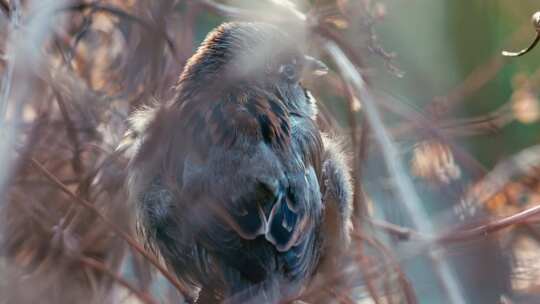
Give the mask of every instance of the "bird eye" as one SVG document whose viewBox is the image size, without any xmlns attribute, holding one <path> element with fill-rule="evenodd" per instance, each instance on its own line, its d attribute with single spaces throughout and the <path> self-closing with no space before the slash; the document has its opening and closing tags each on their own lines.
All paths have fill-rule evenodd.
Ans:
<svg viewBox="0 0 540 304">
<path fill-rule="evenodd" d="M 296 79 L 297 75 L 295 66 L 291 64 L 285 64 L 281 66 L 279 70 L 282 75 L 289 80 L 293 80 Z"/>
</svg>

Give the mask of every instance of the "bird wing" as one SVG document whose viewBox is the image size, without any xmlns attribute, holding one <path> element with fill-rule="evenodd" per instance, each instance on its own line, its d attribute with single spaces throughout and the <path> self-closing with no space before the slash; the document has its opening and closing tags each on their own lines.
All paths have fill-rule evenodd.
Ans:
<svg viewBox="0 0 540 304">
<path fill-rule="evenodd" d="M 317 174 L 312 162 L 317 149 L 309 146 L 319 146 L 320 142 L 314 125 L 306 130 L 305 122 L 298 119 L 291 119 L 285 105 L 274 96 L 266 94 L 251 96 L 230 96 L 228 100 L 216 103 L 205 109 L 187 109 L 186 127 L 202 126 L 192 131 L 193 147 L 186 155 L 182 177 L 184 194 L 198 204 L 205 204 L 204 210 L 211 210 L 243 239 L 252 240 L 262 235 L 280 251 L 286 251 L 296 244 L 302 232 L 307 228 L 309 207 L 320 200 Z"/>
<path fill-rule="evenodd" d="M 233 269 L 222 275 L 224 280 L 236 280 L 235 275 L 252 282 L 260 282 L 280 268 L 294 277 L 304 277 L 312 269 L 316 225 L 322 211 L 319 183 L 321 169 L 319 156 L 322 144 L 319 132 L 310 117 L 292 117 L 282 102 L 273 95 L 230 96 L 214 103 L 196 101 L 183 103 L 179 109 L 167 105 L 141 116 L 152 122 L 145 122 L 136 145 L 137 149 L 132 161 L 131 188 L 140 206 L 142 228 L 149 241 L 185 281 L 196 284 L 205 278 L 214 277 L 218 269 Z"/>
</svg>

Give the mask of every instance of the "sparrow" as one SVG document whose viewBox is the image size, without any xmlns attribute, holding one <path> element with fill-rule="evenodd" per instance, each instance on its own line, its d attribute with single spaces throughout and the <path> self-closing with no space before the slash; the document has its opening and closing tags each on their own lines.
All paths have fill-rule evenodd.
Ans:
<svg viewBox="0 0 540 304">
<path fill-rule="evenodd" d="M 161 257 L 181 282 L 195 290 L 189 301 L 200 303 L 274 303 L 299 296 L 323 269 L 335 269 L 336 257 L 345 250 L 350 241 L 352 192 L 350 172 L 343 146 L 337 138 L 321 130 L 317 123 L 317 102 L 300 81 L 307 71 L 322 75 L 327 69 L 323 63 L 306 55 L 300 43 L 276 25 L 253 22 L 224 23 L 211 32 L 185 66 L 177 84 L 174 98 L 136 111 L 130 118 L 129 142 L 123 145 L 129 156 L 127 189 L 137 209 L 139 229 L 147 242 Z"/>
</svg>

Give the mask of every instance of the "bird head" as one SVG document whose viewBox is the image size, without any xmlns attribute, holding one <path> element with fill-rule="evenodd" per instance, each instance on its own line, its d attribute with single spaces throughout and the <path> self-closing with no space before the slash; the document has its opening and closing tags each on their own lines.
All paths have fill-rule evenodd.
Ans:
<svg viewBox="0 0 540 304">
<path fill-rule="evenodd" d="M 197 51 L 189 60 L 180 78 L 180 84 L 187 82 L 197 82 L 218 87 L 223 85 L 250 86 L 254 85 L 263 87 L 298 84 L 303 74 L 307 72 L 319 75 L 327 73 L 327 67 L 320 61 L 312 57 L 305 55 L 300 38 L 296 39 L 276 26 L 271 24 L 254 22 L 234 22 L 221 25 L 209 34 Z"/>
</svg>

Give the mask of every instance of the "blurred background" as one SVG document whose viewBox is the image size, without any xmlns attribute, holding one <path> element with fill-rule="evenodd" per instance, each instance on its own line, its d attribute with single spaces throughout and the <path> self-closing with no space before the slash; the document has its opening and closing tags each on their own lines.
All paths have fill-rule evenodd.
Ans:
<svg viewBox="0 0 540 304">
<path fill-rule="evenodd" d="M 310 52 L 325 61 L 332 70 L 325 78 L 305 79 L 305 85 L 313 92 L 321 106 L 321 124 L 344 138 L 351 155 L 351 166 L 355 180 L 355 230 L 349 268 L 336 271 L 350 282 L 346 288 L 322 290 L 316 292 L 336 292 L 335 303 L 540 303 L 540 156 L 540 47 L 516 59 L 501 56 L 503 50 L 516 51 L 527 47 L 537 34 L 530 18 L 540 7 L 538 0 L 478 0 L 462 1 L 406 0 L 221 1 L 173 0 L 32 1 L 4 0 L 0 4 L 0 266 L 0 303 L 182 303 L 182 288 L 136 238 L 133 206 L 128 204 L 123 188 L 126 159 L 117 147 L 127 128 L 126 117 L 139 107 L 172 98 L 177 78 L 185 63 L 208 32 L 226 20 L 257 20 L 285 24 L 302 12 L 308 20 L 291 24 L 304 28 Z M 362 89 L 355 87 L 328 43 L 336 44 L 368 85 Z M 411 183 L 418 199 L 403 196 L 402 188 Z M 404 201 L 414 201 L 422 212 L 416 214 Z M 303 302 L 315 303 L 316 294 L 308 294 Z M 384 146 L 381 134 L 389 135 L 391 146 Z M 378 115 L 366 110 L 372 104 Z M 375 124 L 380 115 L 384 128 Z"/>
</svg>

